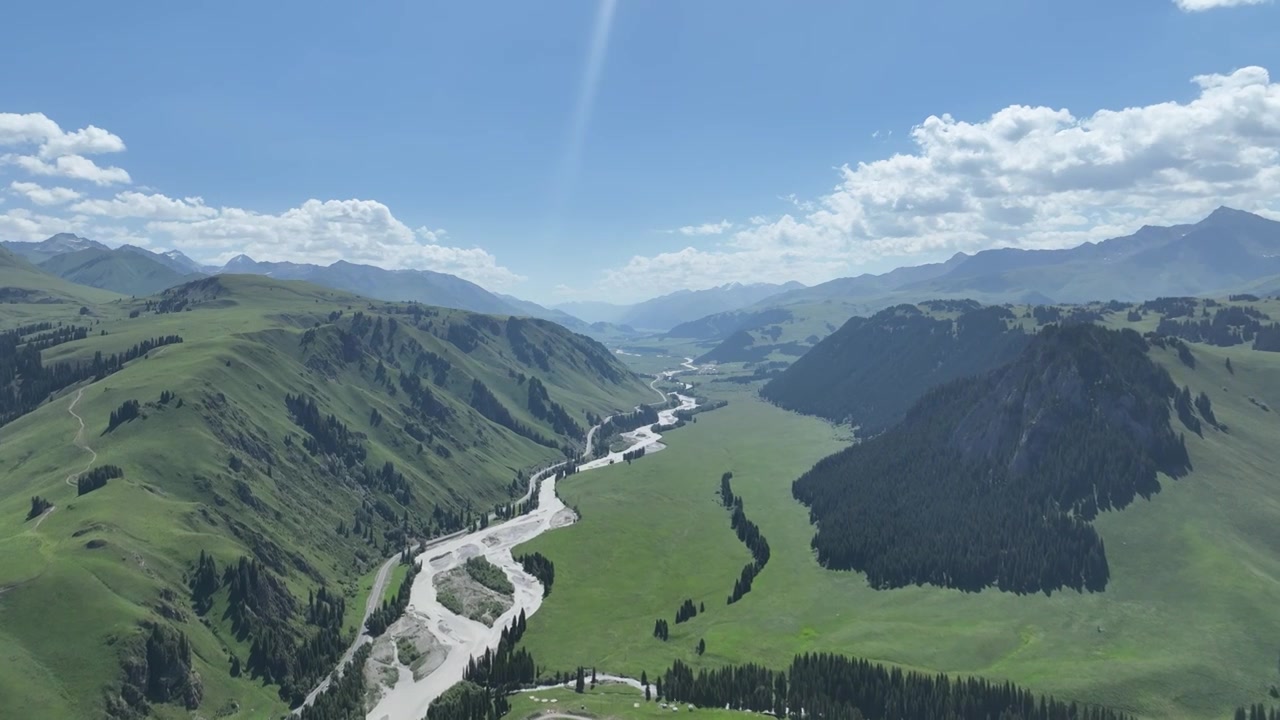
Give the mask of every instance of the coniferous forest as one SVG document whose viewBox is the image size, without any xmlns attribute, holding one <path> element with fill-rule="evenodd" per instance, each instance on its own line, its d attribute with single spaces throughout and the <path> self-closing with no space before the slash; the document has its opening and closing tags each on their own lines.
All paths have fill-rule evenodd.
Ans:
<svg viewBox="0 0 1280 720">
<path fill-rule="evenodd" d="M 745 565 L 738 580 L 736 580 L 732 593 L 728 597 L 727 604 L 732 604 L 738 601 L 751 590 L 754 579 L 763 568 L 770 558 L 770 549 L 768 543 L 755 523 L 746 518 L 742 498 L 733 493 L 731 483 L 733 473 L 727 472 L 722 475 L 720 493 L 722 504 L 731 509 L 731 527 L 735 532 L 739 540 L 745 544 L 752 555 L 752 562 Z"/>
<path fill-rule="evenodd" d="M 934 385 L 993 369 L 1013 360 L 1027 343 L 1030 336 L 1008 322 L 1014 318 L 1012 312 L 1002 307 L 981 307 L 972 301 L 921 303 L 923 307 L 961 313 L 954 319 L 933 317 L 914 305 L 901 305 L 884 310 L 870 317 L 854 317 L 762 388 L 761 396 L 781 407 L 855 425 L 863 437 L 875 434 L 899 421 L 915 401 Z"/>
<path fill-rule="evenodd" d="M 554 563 L 548 558 L 538 552 L 523 554 L 516 558 L 524 570 L 539 580 L 543 587 L 543 597 L 548 596 L 551 592 L 554 583 L 555 573 Z"/>
<path fill-rule="evenodd" d="M 0 333 L 0 426 L 33 410 L 55 393 L 84 380 L 102 378 L 121 369 L 126 363 L 145 356 L 153 349 L 182 341 L 181 336 L 173 335 L 154 338 L 137 343 L 123 351 L 106 355 L 98 351 L 89 361 L 62 361 L 46 366 L 40 356 L 43 350 L 87 336 L 87 328 L 68 326 L 55 326 L 47 322 L 28 325 Z"/>
<path fill-rule="evenodd" d="M 1087 324 L 1046 327 L 1013 363 L 983 376 L 952 382 L 927 393 L 895 428 L 825 459 L 792 484 L 795 497 L 808 506 L 817 531 L 812 543 L 823 566 L 864 571 L 873 587 L 886 588 L 925 583 L 974 591 L 992 586 L 1018 594 L 1067 588 L 1103 591 L 1110 573 L 1102 540 L 1089 522 L 1101 511 L 1117 509 L 1159 491 L 1158 472 L 1177 477 L 1190 470 L 1184 439 L 1171 428 L 1169 404 L 1178 391 L 1168 373 L 1147 357 L 1147 343 L 1135 331 L 1114 331 Z"/>
<path fill-rule="evenodd" d="M 108 480 L 123 477 L 123 470 L 117 466 L 108 464 L 96 467 L 80 475 L 77 479 L 77 495 L 83 495 L 105 486 Z"/>
<path fill-rule="evenodd" d="M 777 717 L 858 720 L 863 718 L 909 720 L 1129 720 L 1129 716 L 1116 711 L 1040 697 L 1010 683 L 994 683 L 977 678 L 953 679 L 943 675 L 926 675 L 832 654 L 798 654 L 785 673 L 753 664 L 729 666 L 695 672 L 679 660 L 659 679 L 660 697 L 701 706 L 770 713 Z"/>
</svg>

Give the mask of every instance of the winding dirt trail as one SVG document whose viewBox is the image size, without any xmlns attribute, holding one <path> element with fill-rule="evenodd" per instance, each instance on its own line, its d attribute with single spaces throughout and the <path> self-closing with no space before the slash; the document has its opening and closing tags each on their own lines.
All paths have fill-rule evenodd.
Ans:
<svg viewBox="0 0 1280 720">
<path fill-rule="evenodd" d="M 68 413 L 77 420 L 79 427 L 72 441 L 77 448 L 90 453 L 90 459 L 83 469 L 69 475 L 65 478 L 65 482 L 68 486 L 79 489 L 75 481 L 79 476 L 90 469 L 97 459 L 97 453 L 85 443 L 84 436 L 86 426 L 82 417 L 75 412 L 75 408 L 81 399 L 85 388 L 80 388 L 68 407 Z M 53 505 L 40 515 L 32 527 L 32 531 L 37 530 L 44 520 L 56 510 L 57 506 Z"/>
<path fill-rule="evenodd" d="M 91 457 L 84 468 L 67 476 L 65 480 L 66 484 L 71 487 L 77 487 L 75 481 L 79 476 L 90 469 L 97 459 L 97 453 L 85 442 L 84 437 L 86 426 L 82 417 L 75 412 L 75 408 L 82 398 L 84 388 L 80 388 L 68 408 L 68 413 L 78 421 L 79 428 L 72 442 L 78 448 L 89 453 Z"/>
</svg>

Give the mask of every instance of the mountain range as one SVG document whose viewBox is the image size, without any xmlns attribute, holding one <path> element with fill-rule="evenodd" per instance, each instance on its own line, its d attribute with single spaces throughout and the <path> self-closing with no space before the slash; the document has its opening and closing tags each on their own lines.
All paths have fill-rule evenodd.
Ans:
<svg viewBox="0 0 1280 720">
<path fill-rule="evenodd" d="M 895 305 L 937 299 L 971 299 L 986 304 L 1073 304 L 1111 300 L 1130 302 L 1169 296 L 1210 296 L 1246 291 L 1263 294 L 1280 290 L 1280 222 L 1222 206 L 1196 224 L 1143 227 L 1130 235 L 1058 250 L 994 249 L 971 254 L 958 253 L 945 262 L 899 268 L 883 274 L 842 278 L 768 297 L 749 306 L 673 328 L 668 335 L 698 339 L 708 343 L 729 342 L 731 352 L 708 353 L 710 359 L 763 358 L 775 347 L 790 347 L 795 357 L 854 315 L 869 315 Z M 788 311 L 784 320 L 778 320 L 778 310 Z"/>
<path fill-rule="evenodd" d="M 622 305 L 603 302 L 573 302 L 557 305 L 556 308 L 589 322 L 606 322 L 629 326 L 638 330 L 664 332 L 683 323 L 723 312 L 731 311 L 763 301 L 789 291 L 798 291 L 806 287 L 797 281 L 780 284 L 759 283 L 747 284 L 732 282 L 721 286 L 700 290 L 682 290 L 631 305 Z"/>
<path fill-rule="evenodd" d="M 301 280 L 381 300 L 410 301 L 489 314 L 529 316 L 554 321 L 574 331 L 595 336 L 626 337 L 649 331 L 708 343 L 707 348 L 732 337 L 733 349 L 708 359 L 764 356 L 760 347 L 787 346 L 794 357 L 856 314 L 869 314 L 900 303 L 967 298 L 987 304 L 1015 303 L 1042 304 L 1111 300 L 1134 301 L 1156 297 L 1280 291 L 1280 222 L 1223 206 L 1196 224 L 1143 227 L 1130 235 L 1059 250 L 996 249 L 956 255 L 946 261 L 839 279 L 808 287 L 797 282 L 744 284 L 735 282 L 702 290 L 682 290 L 631 305 L 598 302 L 570 302 L 550 308 L 508 295 L 497 294 L 460 277 L 427 270 L 391 270 L 343 261 L 326 266 L 286 262 L 259 262 L 240 254 L 221 267 L 204 266 L 176 250 L 160 253 L 129 245 L 115 248 L 64 232 L 41 242 L 8 242 L 3 246 L 50 273 L 79 284 L 128 295 L 147 295 L 207 274 L 238 273 Z M 779 309 L 789 312 L 789 320 L 779 321 Z"/>
</svg>

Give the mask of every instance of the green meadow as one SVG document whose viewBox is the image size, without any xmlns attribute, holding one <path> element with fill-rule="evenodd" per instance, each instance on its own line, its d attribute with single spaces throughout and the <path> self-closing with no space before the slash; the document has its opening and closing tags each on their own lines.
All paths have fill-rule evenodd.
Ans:
<svg viewBox="0 0 1280 720">
<path fill-rule="evenodd" d="M 1267 701 L 1270 685 L 1280 683 L 1280 481 L 1275 472 L 1280 425 L 1274 406 L 1280 399 L 1280 354 L 1192 345 L 1199 362 L 1195 370 L 1183 366 L 1172 351 L 1151 350 L 1179 383 L 1209 394 L 1225 432 L 1206 427 L 1203 438 L 1187 433 L 1194 472 L 1181 479 L 1162 478 L 1162 492 L 1097 520 L 1113 575 L 1105 593 L 1019 596 L 989 590 L 976 594 L 925 586 L 877 592 L 857 573 L 828 571 L 818 566 L 808 546 L 814 530 L 790 491 L 791 480 L 848 440 L 842 429 L 758 401 L 751 386 L 705 383 L 706 393 L 731 400 L 726 408 L 697 416 L 698 422 L 669 433 L 668 449 L 635 463 L 572 476 L 558 487 L 567 504 L 581 508 L 581 522 L 540 537 L 520 550 L 542 552 L 556 562 L 556 589 L 530 623 L 524 641 L 542 666 L 566 670 L 583 664 L 616 673 L 656 675 L 678 658 L 697 667 L 753 660 L 781 668 L 799 651 L 833 651 L 921 670 L 1010 680 L 1058 697 L 1112 706 L 1148 718 L 1227 718 L 1237 704 Z M 772 557 L 743 601 L 727 606 L 725 600 L 748 554 L 729 528 L 729 513 L 718 504 L 719 478 L 732 470 L 734 487 L 771 546 Z M 706 612 L 677 626 L 674 613 L 685 597 L 706 605 Z M 658 617 L 672 623 L 667 643 L 651 636 Z M 705 656 L 693 651 L 699 640 L 706 640 Z"/>
</svg>

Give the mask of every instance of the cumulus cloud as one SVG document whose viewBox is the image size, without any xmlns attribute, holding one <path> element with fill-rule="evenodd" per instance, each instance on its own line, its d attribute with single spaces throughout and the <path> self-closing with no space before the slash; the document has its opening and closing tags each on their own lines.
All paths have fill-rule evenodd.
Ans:
<svg viewBox="0 0 1280 720">
<path fill-rule="evenodd" d="M 823 281 L 890 258 L 910 263 L 939 259 L 955 252 L 1005 246 L 1036 248 L 1063 247 L 1133 231 L 1143 224 L 1194 221 L 1222 203 L 1257 212 L 1276 208 L 1280 192 L 1280 87 L 1262 67 L 1247 67 L 1228 73 L 1193 77 L 1198 93 L 1193 99 L 1076 116 L 1066 109 L 1015 105 L 999 110 L 985 120 L 970 123 L 947 114 L 929 117 L 910 131 L 915 151 L 841 168 L 835 189 L 813 202 L 785 197 L 800 213 L 746 226 L 715 247 L 636 257 L 605 274 L 600 286 L 637 294 L 651 294 L 681 287 L 715 285 L 729 278 L 747 281 Z"/>
<path fill-rule="evenodd" d="M 276 215 L 241 208 L 208 206 L 200 196 L 174 198 L 145 188 L 120 192 L 111 197 L 89 197 L 77 190 L 15 180 L 8 185 L 11 191 L 37 206 L 65 205 L 70 217 L 37 214 L 27 209 L 14 209 L 0 216 L 0 238 L 38 241 L 58 232 L 88 232 L 108 242 L 172 246 L 205 261 L 224 261 L 241 252 L 260 260 L 323 263 L 345 260 L 391 268 L 428 269 L 455 274 L 491 287 L 505 287 L 522 280 L 483 249 L 448 246 L 446 231 L 424 227 L 410 229 L 383 204 L 372 200 L 311 200 Z M 68 132 L 42 113 L 0 113 L 0 148 L 19 149 L 0 156 L 0 172 L 14 167 L 33 175 L 81 180 L 101 186 L 133 183 L 124 168 L 99 165 L 87 155 L 122 152 L 126 147 L 121 137 L 94 125 Z M 163 237 L 167 242 L 155 243 L 155 236 Z"/>
<path fill-rule="evenodd" d="M 130 183 L 131 179 L 128 173 L 121 168 L 113 166 L 99 166 L 92 160 L 80 155 L 66 155 L 57 157 L 52 160 L 46 160 L 41 157 L 20 155 L 7 155 L 0 159 L 5 160 L 35 175 L 52 176 L 88 181 L 101 186 Z"/>
<path fill-rule="evenodd" d="M 444 231 L 422 229 L 415 231 L 396 218 L 385 204 L 371 200 L 311 200 L 279 214 L 266 214 L 238 208 L 221 208 L 214 216 L 196 220 L 152 220 L 145 225 L 148 233 L 168 236 L 178 249 L 201 248 L 205 257 L 222 262 L 242 252 L 260 261 L 287 261 L 326 264 L 339 260 L 391 268 L 429 269 L 454 274 L 490 287 L 504 287 L 524 279 L 498 264 L 495 257 L 483 249 L 450 247 L 438 243 Z"/>
<path fill-rule="evenodd" d="M 125 150 L 124 142 L 120 137 L 93 125 L 67 133 L 55 122 L 41 113 L 0 113 L 0 147 L 36 146 L 36 155 L 8 154 L 0 157 L 4 162 L 18 166 L 32 174 L 88 181 L 100 185 L 106 185 L 131 182 L 128 173 L 119 167 L 102 167 L 84 156 L 91 154 L 121 152 Z"/>
<path fill-rule="evenodd" d="M 26 241 L 31 242 L 43 240 L 55 234 L 63 232 L 79 232 L 84 225 L 80 220 L 73 218 L 65 218 L 35 213 L 21 208 L 16 208 L 0 215 L 0 236 L 6 240 Z"/>
<path fill-rule="evenodd" d="M 82 196 L 79 192 L 68 188 L 58 187 L 46 188 L 36 183 L 15 181 L 10 183 L 10 189 L 14 192 L 23 196 L 31 203 L 41 206 L 51 206 L 63 204 L 76 200 Z"/>
<path fill-rule="evenodd" d="M 727 220 L 723 220 L 717 223 L 705 223 L 698 225 L 683 226 L 674 231 L 686 236 L 697 236 L 720 235 L 733 228 L 734 224 Z"/>
<path fill-rule="evenodd" d="M 1175 5 L 1182 10 L 1188 12 L 1198 12 L 1217 8 L 1221 8 L 1263 4 L 1271 0 L 1174 0 Z"/>
<path fill-rule="evenodd" d="M 219 211 L 205 205 L 203 199 L 199 197 L 173 199 L 161 194 L 149 194 L 127 191 L 119 193 L 112 199 L 90 199 L 81 201 L 70 207 L 71 211 L 92 215 L 119 218 L 134 218 L 176 220 L 193 220 L 216 216 Z"/>
</svg>

